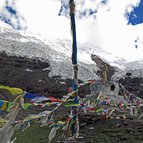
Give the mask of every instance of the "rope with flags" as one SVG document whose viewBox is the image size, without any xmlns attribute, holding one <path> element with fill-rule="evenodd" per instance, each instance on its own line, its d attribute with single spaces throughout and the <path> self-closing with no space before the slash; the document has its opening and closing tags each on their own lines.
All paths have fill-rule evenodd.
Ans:
<svg viewBox="0 0 143 143">
<path fill-rule="evenodd" d="M 49 127 L 53 127 L 52 128 L 49 135 L 49 143 L 55 137 L 56 133 L 61 128 L 63 132 L 62 136 L 64 140 L 71 141 L 72 138 L 76 136 L 79 130 L 78 129 L 79 126 L 76 118 L 78 118 L 77 114 L 73 112 L 79 113 L 75 111 L 81 110 L 85 112 L 85 113 L 92 112 L 96 113 L 102 116 L 105 121 L 105 125 L 106 123 L 106 119 L 110 119 L 111 117 L 118 118 L 122 117 L 125 119 L 132 116 L 132 117 L 136 117 L 140 119 L 143 117 L 143 100 L 126 91 L 127 90 L 123 87 L 122 87 L 125 93 L 124 94 L 126 95 L 116 95 L 105 93 L 101 90 L 97 98 L 93 97 L 88 99 L 85 98 L 85 101 L 79 104 L 73 103 L 76 91 L 73 91 L 69 93 L 61 99 L 58 99 L 51 96 L 47 97 L 36 94 L 27 93 L 21 89 L 1 85 L 0 87 L 0 91 L 1 95 L 6 95 L 10 96 L 15 97 L 14 101 L 13 102 L 5 100 L 6 99 L 0 100 L 0 109 L 1 111 L 5 111 L 6 114 L 7 112 L 7 118 L 0 118 L 0 142 L 2 143 L 6 143 L 6 141 L 10 141 L 12 136 L 11 135 L 13 134 L 17 127 L 19 128 L 20 127 L 23 131 L 29 127 L 32 120 L 38 120 L 38 121 L 41 125 L 41 127 L 49 125 Z M 38 106 L 41 108 L 45 108 L 43 107 L 48 106 L 50 105 L 54 106 L 53 107 L 51 111 L 51 109 L 45 110 L 37 114 L 30 114 L 25 118 L 18 120 L 16 118 L 20 109 L 21 111 L 22 109 L 26 110 L 31 106 Z M 68 108 L 68 107 L 72 108 L 73 115 L 69 116 L 64 119 L 58 121 L 54 119 L 53 118 L 53 113 L 62 105 Z M 82 86 L 81 84 L 80 87 L 87 84 L 95 82 L 93 81 L 87 81 L 89 82 L 85 82 Z M 28 99 L 31 101 L 28 103 L 24 103 L 24 99 Z M 8 134 L 3 134 L 6 132 Z"/>
</svg>

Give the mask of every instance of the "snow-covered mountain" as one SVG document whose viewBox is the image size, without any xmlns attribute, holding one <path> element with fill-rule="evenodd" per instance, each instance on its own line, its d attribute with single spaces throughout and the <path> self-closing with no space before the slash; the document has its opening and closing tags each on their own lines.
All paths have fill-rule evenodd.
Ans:
<svg viewBox="0 0 143 143">
<path fill-rule="evenodd" d="M 0 52 L 4 51 L 10 55 L 14 55 L 23 57 L 34 58 L 40 59 L 46 61 L 50 64 L 50 68 L 44 69 L 42 70 L 51 70 L 50 72 L 50 76 L 60 76 L 63 78 L 72 78 L 73 76 L 73 71 L 72 73 L 73 67 L 71 61 L 72 44 L 70 40 L 62 39 L 45 39 L 40 36 L 36 36 L 30 33 L 19 31 L 14 30 L 10 28 L 5 24 L 1 22 L 2 23 L 0 29 Z M 115 66 L 120 68 L 124 68 L 126 63 L 126 61 L 111 54 L 97 47 L 90 45 L 86 44 L 88 45 L 78 43 L 78 55 L 79 75 L 79 79 L 83 80 L 92 79 L 98 79 L 98 77 L 96 74 L 97 70 L 99 70 L 94 61 L 91 60 L 91 54 L 97 55 L 98 56 L 103 60 L 110 64 L 110 65 Z"/>
<path fill-rule="evenodd" d="M 1 22 L 0 23 L 0 76 L 1 74 L 0 83 L 9 86 L 19 87 L 26 91 L 31 92 L 38 93 L 42 95 L 53 95 L 57 97 L 67 94 L 68 89 L 70 86 L 71 81 L 70 81 L 73 77 L 73 66 L 71 62 L 72 45 L 71 40 L 63 39 L 45 39 L 40 36 L 34 35 L 30 33 L 26 32 L 16 31 L 11 28 L 7 25 Z M 99 79 L 97 74 L 101 67 L 96 65 L 95 61 L 92 61 L 93 57 L 98 59 L 102 61 L 101 64 L 106 64 L 109 68 L 108 72 L 110 77 L 112 76 L 112 80 L 120 81 L 124 85 L 126 89 L 141 97 L 143 94 L 142 88 L 143 80 L 142 82 L 143 76 L 142 70 L 143 68 L 143 61 L 136 61 L 128 63 L 127 61 L 121 58 L 114 56 L 98 47 L 91 45 L 78 43 L 78 56 L 79 74 L 78 79 L 83 81 L 88 79 Z M 89 89 L 88 87 L 83 90 L 82 87 L 79 93 L 82 96 L 90 93 Z"/>
<path fill-rule="evenodd" d="M 18 31 L 14 30 L 8 25 L 0 21 L 0 52 L 4 51 L 10 55 L 14 55 L 23 57 L 32 58 L 36 58 L 49 63 L 50 64 L 50 68 L 42 69 L 45 70 L 50 70 L 50 76 L 60 76 L 63 78 L 72 78 L 73 76 L 73 66 L 71 62 L 72 44 L 73 43 L 69 40 L 65 39 L 44 39 L 42 36 L 22 31 Z M 78 43 L 78 57 L 79 75 L 79 79 L 84 80 L 94 79 L 98 79 L 99 78 L 96 74 L 97 70 L 99 70 L 99 69 L 96 64 L 91 58 L 91 54 L 95 55 L 99 57 L 104 61 L 110 65 L 115 67 L 118 69 L 114 76 L 113 77 L 114 81 L 116 79 L 121 79 L 119 78 L 125 77 L 126 73 L 132 73 L 132 77 L 143 77 L 142 68 L 143 70 L 143 61 L 139 61 L 129 62 L 123 59 L 113 55 L 110 53 L 105 51 L 98 47 L 91 45 Z"/>
<path fill-rule="evenodd" d="M 137 60 L 139 61 L 130 62 L 126 63 L 123 69 L 119 69 L 113 76 L 112 78 L 113 80 L 117 80 L 117 81 L 122 78 L 125 79 L 126 76 L 127 78 L 127 73 L 130 74 L 131 79 L 132 78 L 137 78 L 135 77 L 142 78 L 143 78 L 143 61 L 141 60 Z"/>
</svg>

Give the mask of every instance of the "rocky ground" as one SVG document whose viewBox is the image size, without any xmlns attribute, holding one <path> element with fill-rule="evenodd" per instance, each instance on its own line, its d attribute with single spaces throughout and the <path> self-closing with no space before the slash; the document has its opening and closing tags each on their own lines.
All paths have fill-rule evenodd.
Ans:
<svg viewBox="0 0 143 143">
<path fill-rule="evenodd" d="M 121 119 L 114 119 L 106 120 L 106 122 L 100 117 L 99 117 L 94 114 L 88 114 L 86 115 L 80 114 L 79 118 L 80 122 L 80 125 L 79 138 L 71 140 L 67 142 L 64 142 L 62 136 L 61 131 L 57 131 L 56 137 L 53 139 L 51 143 L 143 143 L 143 135 L 142 137 L 143 131 L 143 120 L 131 119 L 125 119 L 127 120 Z M 52 128 L 46 127 L 39 128 L 39 125 L 35 124 L 36 125 L 32 124 L 30 128 L 23 132 L 17 133 L 16 136 L 17 138 L 16 143 L 47 143 L 48 141 L 48 135 L 51 129 Z"/>
<path fill-rule="evenodd" d="M 7 56 L 4 52 L 0 54 L 0 84 L 9 86 L 14 87 L 18 87 L 26 91 L 31 93 L 35 93 L 47 96 L 51 95 L 60 98 L 68 93 L 68 89 L 71 81 L 71 79 L 64 80 L 59 77 L 49 77 L 49 70 L 44 70 L 51 66 L 46 62 L 35 59 L 30 59 L 22 57 Z M 143 139 L 142 135 L 143 131 L 143 124 L 142 120 L 132 119 L 123 120 L 119 120 L 115 119 L 104 122 L 101 117 L 98 117 L 93 114 L 89 115 L 85 115 L 81 114 L 80 117 L 80 134 L 81 138 L 74 140 L 73 143 L 129 143 L 127 142 L 134 143 L 143 143 Z M 143 79 L 137 78 L 131 79 L 129 75 L 124 79 L 120 79 L 120 82 L 124 85 L 126 89 L 138 96 L 141 97 L 143 96 Z M 90 93 L 89 84 L 79 89 L 79 94 L 82 98 L 85 95 Z M 110 67 L 108 64 L 110 74 L 109 78 L 113 74 L 115 69 Z M 93 56 L 93 61 L 96 58 Z M 35 112 L 38 110 L 32 110 Z M 43 141 L 38 143 L 44 143 Z M 102 61 L 99 63 L 102 64 Z"/>
<path fill-rule="evenodd" d="M 98 117 L 98 118 L 93 115 L 88 115 L 88 116 L 84 118 L 84 123 L 86 122 L 87 124 L 83 126 L 81 124 L 80 130 L 80 134 L 82 138 L 77 139 L 76 142 L 76 143 L 80 142 L 81 143 L 143 143 L 143 135 L 142 137 L 143 129 L 143 121 L 141 120 L 129 119 L 123 120 L 125 119 L 114 119 L 106 120 L 106 123 L 102 118 Z"/>
<path fill-rule="evenodd" d="M 121 84 L 122 82 L 122 86 L 123 84 L 125 88 L 132 93 L 137 96 L 141 98 L 143 98 L 143 78 L 136 77 L 134 78 L 130 78 L 130 76 L 127 76 L 123 79 L 118 80 L 120 81 Z"/>
</svg>

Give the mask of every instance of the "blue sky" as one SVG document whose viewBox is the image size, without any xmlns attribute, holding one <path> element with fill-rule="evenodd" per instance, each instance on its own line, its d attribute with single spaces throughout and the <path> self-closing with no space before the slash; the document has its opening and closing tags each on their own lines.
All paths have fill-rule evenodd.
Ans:
<svg viewBox="0 0 143 143">
<path fill-rule="evenodd" d="M 138 6 L 135 7 L 132 11 L 133 12 L 128 13 L 129 18 L 128 19 L 128 24 L 136 25 L 139 24 L 143 23 L 143 0 L 141 0 Z"/>
<path fill-rule="evenodd" d="M 133 8 L 131 12 L 125 14 L 128 18 L 128 24 L 134 25 L 135 26 L 139 24 L 142 24 L 143 22 L 143 0 L 140 0 L 139 4 Z M 138 48 L 138 44 L 140 40 L 140 39 L 141 38 L 137 37 L 134 42 L 135 42 L 135 48 Z"/>
<path fill-rule="evenodd" d="M 143 0 L 140 0 L 139 4 L 134 7 L 133 8 L 131 12 L 124 13 L 126 14 L 124 15 L 128 17 L 128 24 L 136 25 L 142 23 L 143 23 L 143 13 L 142 15 L 143 7 Z M 4 10 L 11 14 L 11 17 L 16 16 L 14 17 L 18 19 L 20 16 L 21 18 L 20 13 L 18 16 L 18 12 L 15 5 L 16 1 L 14 0 L 5 0 L 5 5 L 3 9 Z M 87 17 L 92 15 L 96 15 L 97 11 L 97 8 L 95 7 L 88 7 L 81 10 L 78 10 L 78 14 L 76 14 L 80 17 L 79 18 Z M 66 0 L 61 0 L 61 9 L 60 7 L 58 15 L 61 16 L 61 15 L 68 16 L 68 1 Z M 2 16 L 2 12 L 0 12 L 1 19 L 5 21 L 7 23 L 11 24 L 11 23 L 7 21 L 10 21 L 10 17 L 9 19 L 5 19 L 7 18 L 3 16 L 3 19 Z M 100 3 L 103 4 L 107 5 L 108 0 L 101 0 Z M 83 0 L 82 5 L 85 5 L 85 0 Z M 87 0 L 93 2 L 96 0 Z"/>
</svg>

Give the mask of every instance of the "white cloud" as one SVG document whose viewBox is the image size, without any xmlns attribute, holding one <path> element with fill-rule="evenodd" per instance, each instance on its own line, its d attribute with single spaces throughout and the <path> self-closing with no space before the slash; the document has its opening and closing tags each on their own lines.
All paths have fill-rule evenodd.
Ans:
<svg viewBox="0 0 143 143">
<path fill-rule="evenodd" d="M 103 11 L 101 8 L 97 15 L 97 20 L 100 28 L 99 29 L 99 30 L 101 34 L 102 41 L 103 41 L 100 46 L 103 48 L 108 50 L 108 51 L 113 53 L 119 56 L 121 56 L 125 58 L 130 61 L 139 59 L 143 57 L 143 47 L 138 47 L 138 49 L 135 48 L 135 42 L 134 44 L 135 39 L 139 36 L 139 33 L 141 33 L 141 29 L 137 26 L 127 25 L 127 21 L 124 16 L 127 6 L 130 5 L 135 6 L 140 1 L 136 0 L 131 1 L 119 0 L 121 1 L 110 0 L 109 3 L 111 10 L 107 12 L 108 11 Z"/>
<path fill-rule="evenodd" d="M 4 5 L 5 1 L 6 0 L 1 0 L 0 4 L 0 8 L 1 7 Z"/>
<path fill-rule="evenodd" d="M 85 18 L 81 20 L 76 20 L 77 26 L 77 40 L 81 42 L 88 42 L 104 49 L 118 56 L 120 56 L 130 61 L 131 61 L 143 58 L 143 24 L 137 25 L 138 26 L 127 25 L 127 19 L 124 17 L 125 11 L 131 11 L 133 7 L 137 6 L 141 0 L 108 0 L 107 6 L 99 4 L 101 0 L 95 0 L 93 5 L 99 10 L 96 16 L 96 20 L 92 18 Z M 71 39 L 70 30 L 70 20 L 62 16 L 60 18 L 58 14 L 61 4 L 55 0 L 56 1 L 50 0 L 19 0 L 18 6 L 20 11 L 23 15 L 27 21 L 29 30 L 35 32 L 40 33 L 45 36 L 50 37 L 50 36 L 58 38 L 66 38 Z M 87 1 L 80 2 L 76 0 L 77 6 L 78 9 L 83 7 L 81 5 L 87 3 L 86 7 L 91 6 L 91 2 Z M 135 45 L 134 41 L 139 37 L 139 45 L 137 50 L 134 45 Z"/>
<path fill-rule="evenodd" d="M 50 37 L 65 37 L 63 38 L 69 37 L 70 33 L 70 22 L 67 18 L 58 16 L 58 13 L 61 5 L 60 2 L 53 1 L 49 0 L 19 0 L 18 6 L 21 13 L 23 13 L 23 15 L 27 21 L 28 25 L 28 30 L 34 32 L 39 33 L 45 36 Z"/>
</svg>

